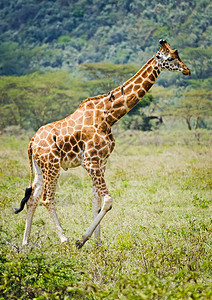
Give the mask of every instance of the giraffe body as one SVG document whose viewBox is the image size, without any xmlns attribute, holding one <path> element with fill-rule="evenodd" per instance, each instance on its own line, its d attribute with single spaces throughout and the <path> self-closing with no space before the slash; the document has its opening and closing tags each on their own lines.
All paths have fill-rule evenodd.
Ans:
<svg viewBox="0 0 212 300">
<path fill-rule="evenodd" d="M 94 221 L 84 234 L 82 240 L 76 242 L 76 245 L 79 249 L 90 237 L 94 231 L 97 245 L 100 241 L 100 222 L 105 215 L 112 207 L 112 199 L 105 182 L 104 176 L 107 160 L 114 148 L 115 142 L 111 132 L 112 125 L 131 110 L 141 99 L 147 92 L 155 82 L 161 71 L 164 69 L 181 72 L 185 75 L 190 75 L 190 71 L 180 59 L 177 50 L 171 50 L 166 41 L 160 41 L 162 48 L 130 79 L 121 86 L 115 89 L 108 94 L 98 96 L 86 99 L 73 114 L 62 120 L 42 126 L 30 141 L 28 149 L 31 173 L 31 179 L 32 193 L 28 195 L 27 208 L 27 218 L 23 242 L 24 245 L 28 243 L 33 215 L 42 194 L 41 201 L 48 210 L 56 226 L 58 234 L 62 242 L 69 240 L 64 234 L 56 213 L 54 199 L 57 181 L 59 176 L 61 167 L 66 170 L 70 168 L 81 166 L 86 169 L 92 180 L 93 188 L 93 205 Z M 35 176 L 33 184 L 32 183 L 33 164 L 34 164 Z M 23 209 L 22 206 L 16 213 Z"/>
</svg>

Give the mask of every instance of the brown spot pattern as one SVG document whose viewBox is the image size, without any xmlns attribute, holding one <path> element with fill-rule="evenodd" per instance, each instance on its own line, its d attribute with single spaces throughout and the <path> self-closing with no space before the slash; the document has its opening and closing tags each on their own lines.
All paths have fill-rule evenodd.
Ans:
<svg viewBox="0 0 212 300">
<path fill-rule="evenodd" d="M 43 178 L 42 189 L 43 193 L 42 202 L 48 209 L 56 214 L 54 200 L 56 186 L 60 171 L 60 167 L 65 169 L 75 167 L 81 165 L 85 168 L 93 181 L 93 185 L 98 193 L 99 197 L 111 199 L 104 178 L 104 173 L 107 160 L 114 148 L 115 142 L 111 132 L 111 126 L 137 104 L 139 101 L 152 86 L 160 72 L 156 59 L 154 57 L 135 75 L 123 84 L 123 95 L 119 87 L 110 92 L 116 97 L 113 101 L 109 101 L 109 96 L 105 94 L 95 97 L 86 99 L 73 114 L 60 121 L 45 125 L 39 129 L 30 142 L 30 148 L 34 159 L 40 169 Z M 104 201 L 102 207 L 107 207 Z M 108 210 L 112 204 L 110 204 L 107 209 Z"/>
</svg>

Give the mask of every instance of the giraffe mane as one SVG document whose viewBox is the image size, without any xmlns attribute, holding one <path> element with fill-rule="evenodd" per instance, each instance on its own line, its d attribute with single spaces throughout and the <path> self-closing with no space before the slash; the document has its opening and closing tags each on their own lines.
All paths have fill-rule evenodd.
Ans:
<svg viewBox="0 0 212 300">
<path fill-rule="evenodd" d="M 154 55 L 152 58 L 148 60 L 148 61 L 139 71 L 123 84 L 123 86 L 125 86 L 129 84 L 134 81 L 136 77 L 146 69 L 148 64 L 152 62 L 155 58 Z M 120 87 L 119 87 L 114 90 L 113 91 L 113 92 L 120 89 Z"/>
<path fill-rule="evenodd" d="M 80 108 L 81 107 L 86 103 L 90 101 L 93 101 L 102 99 L 107 96 L 108 96 L 108 94 L 104 94 L 102 95 L 95 96 L 93 97 L 89 97 L 82 102 L 79 107 Z"/>
<path fill-rule="evenodd" d="M 148 64 L 152 62 L 155 58 L 154 55 L 137 73 L 128 80 L 122 85 L 123 87 L 129 84 L 134 81 L 134 80 L 138 75 L 138 74 L 142 72 L 146 69 L 147 65 Z M 89 97 L 82 102 L 79 107 L 80 108 L 86 103 L 90 101 L 100 100 L 104 98 L 109 96 L 109 94 L 103 94 L 101 95 L 96 96 L 92 97 Z M 113 94 L 119 91 L 120 91 L 121 87 L 122 86 L 119 86 L 117 87 L 111 91 Z"/>
</svg>

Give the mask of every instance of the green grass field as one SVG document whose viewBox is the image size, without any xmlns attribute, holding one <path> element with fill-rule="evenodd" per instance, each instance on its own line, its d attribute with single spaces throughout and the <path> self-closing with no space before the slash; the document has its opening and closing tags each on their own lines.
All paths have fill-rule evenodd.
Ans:
<svg viewBox="0 0 212 300">
<path fill-rule="evenodd" d="M 18 207 L 26 188 L 29 184 L 29 167 L 27 153 L 28 140 L 23 138 L 0 136 L 0 198 L 1 218 L 0 229 L 1 239 L 0 274 L 1 278 L 0 299 L 154 299 L 212 299 L 211 232 L 212 227 L 211 202 L 212 173 L 211 132 L 201 130 L 190 132 L 123 132 L 116 136 L 116 147 L 108 162 L 106 177 L 109 189 L 114 199 L 113 208 L 102 221 L 102 246 L 96 250 L 93 238 L 80 250 L 75 250 L 75 241 L 81 237 L 92 221 L 92 187 L 90 179 L 82 167 L 61 172 L 56 195 L 56 204 L 59 218 L 70 240 L 69 244 L 60 244 L 55 232 L 54 226 L 45 208 L 40 204 L 35 213 L 29 247 L 22 248 L 21 244 L 25 225 L 26 209 L 18 215 L 13 214 L 13 207 Z"/>
</svg>

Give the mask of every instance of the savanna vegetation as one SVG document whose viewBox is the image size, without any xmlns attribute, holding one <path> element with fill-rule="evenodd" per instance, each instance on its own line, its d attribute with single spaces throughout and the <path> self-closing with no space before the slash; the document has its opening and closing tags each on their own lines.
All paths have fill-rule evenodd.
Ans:
<svg viewBox="0 0 212 300">
<path fill-rule="evenodd" d="M 211 25 L 212 6 L 209 0 L 182 1 L 116 0 L 53 0 L 49 1 L 35 0 L 2 0 L 0 4 L 0 134 L 0 179 L 0 279 L 0 299 L 169 299 L 212 299 L 211 286 L 211 228 L 211 138 L 212 112 Z M 191 79 L 179 74 L 164 71 L 151 90 L 134 109 L 114 126 L 113 130 L 117 143 L 106 170 L 106 180 L 114 200 L 114 206 L 102 222 L 103 244 L 97 249 L 92 238 L 80 251 L 75 249 L 75 242 L 88 227 L 92 220 L 92 187 L 90 179 L 82 168 L 61 172 L 56 195 L 56 202 L 59 218 L 70 240 L 68 244 L 60 244 L 55 234 L 55 228 L 45 208 L 40 205 L 36 210 L 29 247 L 21 247 L 25 222 L 26 210 L 19 215 L 13 215 L 13 208 L 18 206 L 29 183 L 29 173 L 27 147 L 29 140 L 37 129 L 46 123 L 61 119 L 73 112 L 85 98 L 108 92 L 132 76 L 156 52 L 160 38 L 167 39 L 173 49 L 178 48 L 182 59 L 191 70 Z M 150 118 L 157 115 L 163 122 Z"/>
<path fill-rule="evenodd" d="M 87 228 L 92 221 L 92 182 L 82 167 L 61 172 L 56 197 L 57 212 L 70 240 L 69 244 L 60 244 L 55 232 L 54 226 L 44 206 L 40 205 L 35 213 L 29 247 L 22 248 L 21 243 L 25 224 L 26 210 L 19 215 L 13 215 L 13 208 L 18 206 L 29 180 L 28 158 L 26 152 L 28 141 L 25 137 L 0 137 L 0 168 L 1 186 L 0 190 L 1 220 L 1 255 L 0 272 L 1 276 L 0 299 L 178 299 L 211 299 L 211 244 L 212 240 L 211 197 L 211 136 L 208 130 L 184 131 L 131 132 L 117 133 L 117 144 L 109 162 L 106 174 L 106 179 L 114 201 L 114 206 L 102 222 L 103 236 L 103 245 L 97 249 L 92 238 L 80 251 L 75 249 L 75 242 Z"/>
</svg>

